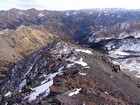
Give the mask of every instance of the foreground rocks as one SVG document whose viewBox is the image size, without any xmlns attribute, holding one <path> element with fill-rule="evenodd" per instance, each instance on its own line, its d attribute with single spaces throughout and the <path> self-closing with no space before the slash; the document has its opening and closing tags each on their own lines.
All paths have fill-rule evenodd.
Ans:
<svg viewBox="0 0 140 105">
<path fill-rule="evenodd" d="M 18 105 L 63 105 L 61 104 L 68 105 L 105 105 L 103 104 L 112 105 L 138 105 L 140 102 L 140 89 L 138 86 L 138 84 L 125 74 L 117 67 L 115 65 L 111 64 L 106 60 L 102 58 L 103 55 L 93 50 L 85 49 L 85 48 L 68 43 L 60 41 L 55 41 L 49 45 L 44 47 L 38 51 L 32 54 L 25 59 L 17 63 L 14 67 L 10 69 L 8 74 L 7 74 L 2 86 L 1 87 L 1 92 L 0 100 L 2 105 L 6 104 L 11 105 L 17 104 Z M 115 68 L 117 72 L 111 71 Z"/>
</svg>

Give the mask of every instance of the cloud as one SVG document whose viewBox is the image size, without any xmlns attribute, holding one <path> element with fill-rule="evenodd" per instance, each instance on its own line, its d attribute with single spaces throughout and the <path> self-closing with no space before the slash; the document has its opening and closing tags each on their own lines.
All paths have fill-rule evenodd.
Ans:
<svg viewBox="0 0 140 105">
<path fill-rule="evenodd" d="M 126 8 L 130 9 L 135 8 L 133 9 L 139 8 L 140 0 L 1 0 L 0 3 L 1 1 L 0 5 L 0 9 L 9 9 L 15 7 L 15 8 L 24 9 L 34 8 L 39 9 L 57 10 L 62 10 L 79 9 L 96 8 L 116 8 L 114 7 L 122 8 Z"/>
</svg>

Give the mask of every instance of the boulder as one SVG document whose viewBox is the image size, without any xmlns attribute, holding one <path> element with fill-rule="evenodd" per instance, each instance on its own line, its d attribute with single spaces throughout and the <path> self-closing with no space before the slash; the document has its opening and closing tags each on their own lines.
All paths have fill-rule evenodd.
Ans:
<svg viewBox="0 0 140 105">
<path fill-rule="evenodd" d="M 57 95 L 55 99 L 58 101 L 55 101 L 61 103 L 61 105 L 76 105 L 76 101 L 70 97 L 65 95 Z"/>
</svg>

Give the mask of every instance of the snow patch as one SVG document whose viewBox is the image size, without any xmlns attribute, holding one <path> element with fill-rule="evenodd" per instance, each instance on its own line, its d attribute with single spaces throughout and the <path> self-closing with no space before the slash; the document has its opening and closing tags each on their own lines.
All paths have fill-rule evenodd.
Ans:
<svg viewBox="0 0 140 105">
<path fill-rule="evenodd" d="M 128 53 L 121 51 L 118 49 L 119 50 L 114 50 L 109 52 L 109 56 L 113 58 L 115 58 L 127 56 L 130 55 Z"/>
<path fill-rule="evenodd" d="M 66 16 L 70 16 L 69 12 L 66 12 Z"/>
<path fill-rule="evenodd" d="M 140 78 L 140 56 L 139 58 L 140 54 L 140 40 L 138 39 L 131 38 L 133 39 L 128 38 L 130 39 L 125 39 L 121 40 L 118 42 L 117 43 L 113 41 L 109 42 L 106 46 L 106 47 L 109 51 L 108 53 L 110 57 L 115 58 L 112 62 L 115 64 L 120 65 L 121 70 L 124 71 L 124 70 L 128 71 L 134 75 L 135 77 Z M 130 26 L 128 25 L 127 25 L 128 28 Z M 125 27 L 126 27 L 126 26 L 122 26 Z M 136 33 L 135 34 L 136 36 Z"/>
<path fill-rule="evenodd" d="M 71 63 L 73 64 L 68 64 L 67 67 L 68 68 L 72 67 L 75 63 Z"/>
<path fill-rule="evenodd" d="M 25 13 L 22 11 L 18 11 L 19 16 L 20 15 L 23 15 Z"/>
<path fill-rule="evenodd" d="M 86 75 L 86 73 L 82 73 L 80 72 L 77 74 L 84 76 Z"/>
<path fill-rule="evenodd" d="M 50 80 L 50 81 L 44 84 L 33 89 L 35 92 L 31 93 L 29 97 L 29 101 L 31 101 L 35 100 L 37 96 L 40 96 L 38 95 L 46 91 L 47 95 L 46 93 L 47 96 L 50 92 L 50 91 L 49 87 L 53 85 L 53 80 Z"/>
<path fill-rule="evenodd" d="M 87 63 L 83 61 L 83 57 L 82 59 L 81 57 L 79 61 L 74 61 L 70 60 L 76 64 L 78 64 L 82 66 L 87 66 Z"/>
<path fill-rule="evenodd" d="M 9 30 L 7 29 L 3 30 L 1 30 L 0 33 L 0 35 L 5 33 L 5 32 Z"/>
<path fill-rule="evenodd" d="M 121 15 L 118 15 L 117 18 L 121 18 Z"/>
<path fill-rule="evenodd" d="M 108 94 L 108 92 L 105 92 L 105 94 Z"/>
<path fill-rule="evenodd" d="M 108 16 L 110 14 L 106 13 L 105 12 L 105 16 Z"/>
<path fill-rule="evenodd" d="M 85 66 L 87 67 L 83 67 L 86 68 L 91 68 L 89 66 Z"/>
<path fill-rule="evenodd" d="M 29 65 L 29 69 L 26 73 L 25 75 L 24 73 L 24 77 L 25 79 L 26 75 L 28 75 L 32 69 L 34 64 L 30 66 Z"/>
<path fill-rule="evenodd" d="M 20 89 L 22 89 L 22 86 L 23 88 L 26 84 L 26 79 L 25 79 L 20 83 L 19 88 Z"/>
<path fill-rule="evenodd" d="M 86 105 L 84 101 L 83 105 Z"/>
<path fill-rule="evenodd" d="M 71 13 L 74 15 L 75 15 L 78 13 L 76 12 Z"/>
<path fill-rule="evenodd" d="M 10 91 L 8 91 L 4 96 L 6 97 L 11 96 L 12 92 Z"/>
<path fill-rule="evenodd" d="M 81 52 L 89 54 L 93 54 L 90 50 L 78 49 L 76 49 L 77 52 Z"/>
<path fill-rule="evenodd" d="M 37 16 L 39 17 L 43 17 L 46 16 L 42 13 L 41 13 Z"/>
<path fill-rule="evenodd" d="M 90 12 L 90 15 L 94 14 L 92 13 L 94 12 Z"/>
<path fill-rule="evenodd" d="M 70 93 L 69 92 L 68 96 L 72 96 L 78 94 L 80 92 L 81 88 L 77 88 L 73 90 L 75 91 Z"/>
<path fill-rule="evenodd" d="M 38 95 L 44 92 L 46 93 L 45 96 L 47 96 L 50 92 L 50 88 L 49 87 L 53 85 L 53 78 L 57 75 L 63 74 L 62 73 L 62 69 L 65 67 L 62 67 L 58 69 L 58 72 L 49 74 L 50 75 L 46 75 L 46 79 L 43 81 L 42 81 L 41 85 L 37 87 L 32 89 L 34 91 L 27 97 L 25 98 L 29 98 L 29 101 L 31 101 L 35 100 L 37 96 L 40 96 Z"/>
<path fill-rule="evenodd" d="M 117 50 L 117 51 L 114 52 L 114 54 L 121 55 L 130 55 L 128 53 Z"/>
<path fill-rule="evenodd" d="M 129 70 L 130 72 L 134 72 L 136 73 L 132 73 L 138 78 L 140 78 L 140 59 L 139 61 L 140 57 L 136 58 L 132 58 L 122 59 L 118 59 L 112 62 L 115 64 L 121 65 L 120 66 L 122 70 Z"/>
<path fill-rule="evenodd" d="M 78 64 L 84 67 L 90 68 L 87 63 L 83 61 L 83 58 L 81 58 L 78 60 L 74 57 L 72 57 L 66 60 L 72 62 L 72 63 L 67 65 L 67 68 L 69 68 L 73 66 L 74 64 Z"/>
</svg>

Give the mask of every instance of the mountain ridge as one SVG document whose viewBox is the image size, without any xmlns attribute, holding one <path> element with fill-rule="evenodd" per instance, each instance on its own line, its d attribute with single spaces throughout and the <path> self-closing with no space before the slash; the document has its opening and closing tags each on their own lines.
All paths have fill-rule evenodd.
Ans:
<svg viewBox="0 0 140 105">
<path fill-rule="evenodd" d="M 130 79 L 130 78 L 117 68 L 116 70 L 110 65 L 101 58 L 102 54 L 101 55 L 95 51 L 90 49 L 82 48 L 80 46 L 76 46 L 70 43 L 67 43 L 59 40 L 52 43 L 39 50 L 25 59 L 20 62 L 12 68 L 11 67 L 10 73 L 1 88 L 2 94 L 2 103 L 15 104 L 38 104 L 40 103 L 44 105 L 49 104 L 71 104 L 75 105 L 80 104 L 104 104 L 123 104 L 121 105 L 130 104 L 135 104 L 139 103 L 138 97 L 133 96 L 139 96 L 139 89 L 134 81 Z M 73 93 L 76 89 L 78 93 Z M 66 97 L 69 101 L 64 101 Z"/>
<path fill-rule="evenodd" d="M 49 43 L 55 39 L 59 38 L 55 35 L 47 31 L 44 31 L 43 27 L 39 27 L 38 25 L 38 29 L 36 29 L 33 27 L 28 27 L 22 26 L 15 30 L 5 30 L 2 34 L 1 32 L 0 39 L 1 46 L 0 49 L 0 72 L 1 78 L 4 78 L 5 74 L 5 73 L 10 67 L 16 63 L 17 63 L 17 61 L 21 60 L 27 56 L 48 43 Z"/>
</svg>

